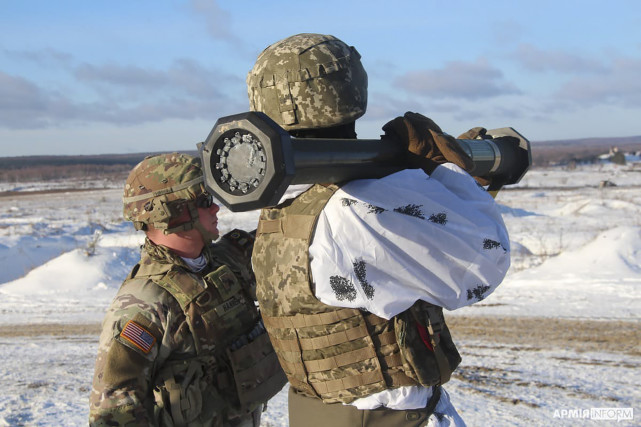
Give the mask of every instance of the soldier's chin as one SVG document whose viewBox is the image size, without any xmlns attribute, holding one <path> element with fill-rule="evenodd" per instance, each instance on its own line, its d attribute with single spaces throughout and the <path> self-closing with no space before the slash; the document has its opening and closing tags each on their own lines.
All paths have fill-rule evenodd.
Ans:
<svg viewBox="0 0 641 427">
<path fill-rule="evenodd" d="M 203 240 L 204 240 L 206 244 L 208 244 L 215 241 L 219 239 L 220 236 L 217 230 L 215 231 L 217 232 L 208 232 L 203 235 Z"/>
</svg>

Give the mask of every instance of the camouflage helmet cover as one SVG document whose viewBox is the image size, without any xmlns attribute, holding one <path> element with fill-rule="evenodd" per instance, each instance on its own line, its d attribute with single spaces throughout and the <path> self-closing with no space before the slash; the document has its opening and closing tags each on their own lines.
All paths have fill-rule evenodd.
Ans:
<svg viewBox="0 0 641 427">
<path fill-rule="evenodd" d="M 185 154 L 171 153 L 145 157 L 130 173 L 125 184 L 123 203 L 124 207 L 123 211 L 125 219 L 134 222 L 136 229 L 145 229 L 149 224 L 158 229 L 168 229 L 170 221 L 177 211 L 170 208 L 179 204 L 174 202 L 193 200 L 205 192 L 202 167 L 199 159 Z"/>
<path fill-rule="evenodd" d="M 259 56 L 254 66 L 247 76 L 247 84 L 250 107 L 251 111 L 262 111 L 286 130 L 321 128 L 341 125 L 354 121 L 365 113 L 367 104 L 367 74 L 360 61 L 360 55 L 355 48 L 330 35 L 312 34 L 306 33 L 292 36 L 270 45 Z"/>
</svg>

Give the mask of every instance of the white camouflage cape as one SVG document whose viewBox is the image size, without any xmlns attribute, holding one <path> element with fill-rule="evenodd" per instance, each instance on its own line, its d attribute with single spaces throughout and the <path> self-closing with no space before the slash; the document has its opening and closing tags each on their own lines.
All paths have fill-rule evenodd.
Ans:
<svg viewBox="0 0 641 427">
<path fill-rule="evenodd" d="M 419 169 L 405 170 L 380 179 L 350 181 L 334 194 L 320 216 L 310 250 L 312 276 L 315 284 L 317 298 L 328 305 L 363 309 L 387 319 L 407 309 L 418 299 L 452 310 L 474 303 L 488 296 L 503 279 L 510 265 L 509 236 L 493 198 L 465 172 L 453 164 L 447 164 L 436 168 L 431 177 Z"/>
</svg>

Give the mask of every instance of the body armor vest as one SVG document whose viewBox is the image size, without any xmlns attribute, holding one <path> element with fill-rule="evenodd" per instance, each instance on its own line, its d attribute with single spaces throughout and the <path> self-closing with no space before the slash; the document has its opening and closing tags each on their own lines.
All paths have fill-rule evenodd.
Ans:
<svg viewBox="0 0 641 427">
<path fill-rule="evenodd" d="M 286 378 L 278 363 L 277 357 L 260 321 L 260 317 L 253 300 L 249 295 L 254 290 L 247 284 L 241 284 L 239 266 L 220 265 L 221 258 L 226 258 L 228 254 L 217 255 L 211 246 L 204 250 L 212 270 L 203 276 L 195 274 L 176 264 L 162 264 L 160 270 L 158 264 L 143 258 L 131 273 L 129 278 L 147 278 L 171 294 L 183 310 L 195 344 L 196 354 L 191 357 L 167 361 L 157 373 L 154 394 L 156 403 L 154 414 L 158 425 L 222 425 L 222 419 L 246 415 L 280 391 L 286 382 Z"/>
<path fill-rule="evenodd" d="M 295 199 L 273 209 L 264 209 L 261 213 L 252 260 L 257 282 L 257 296 L 265 325 L 282 366 L 292 387 L 309 396 L 320 398 L 326 403 L 349 403 L 355 400 L 387 389 L 411 385 L 431 386 L 446 383 L 460 359 L 444 321 L 441 308 L 419 301 L 410 309 L 390 320 L 384 319 L 362 310 L 335 307 L 324 304 L 315 297 L 309 264 L 309 248 L 318 216 L 338 187 L 316 185 Z"/>
</svg>

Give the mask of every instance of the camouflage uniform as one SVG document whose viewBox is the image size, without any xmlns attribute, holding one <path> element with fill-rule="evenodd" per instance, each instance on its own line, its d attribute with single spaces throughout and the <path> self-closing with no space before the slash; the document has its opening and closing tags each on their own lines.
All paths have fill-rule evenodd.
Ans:
<svg viewBox="0 0 641 427">
<path fill-rule="evenodd" d="M 257 426 L 263 404 L 286 383 L 255 306 L 254 281 L 250 263 L 254 236 L 239 230 L 234 230 L 203 249 L 206 267 L 197 273 L 193 272 L 183 259 L 167 248 L 146 239 L 140 260 L 120 288 L 104 319 L 90 400 L 90 425 L 122 425 Z M 152 179 L 179 189 L 186 181 L 188 189 L 194 197 L 203 191 L 192 188 L 198 177 L 197 165 L 170 157 L 147 161 L 143 176 L 161 168 L 181 170 L 182 177 L 167 180 L 162 172 Z M 141 217 L 139 208 L 134 215 L 128 197 L 139 197 L 133 203 L 144 205 L 150 200 L 126 193 L 125 212 L 143 228 L 154 219 L 153 214 Z M 180 196 L 166 192 L 160 196 L 171 199 L 169 203 L 181 200 Z M 138 189 L 153 186 L 148 182 L 138 185 Z M 162 203 L 157 203 L 154 210 L 165 209 Z M 155 190 L 152 197 L 158 197 L 159 191 Z"/>
<path fill-rule="evenodd" d="M 311 273 L 309 247 L 314 238 L 317 220 L 336 188 L 317 184 L 299 196 L 261 212 L 253 255 L 253 265 L 257 280 L 257 294 L 266 328 L 290 382 L 290 425 L 323 425 L 418 426 L 426 423 L 438 404 L 451 406 L 441 385 L 448 381 L 452 372 L 461 361 L 443 317 L 442 308 L 419 300 L 410 308 L 388 320 L 361 309 L 326 305 L 317 298 Z M 261 53 L 247 76 L 247 84 L 250 110 L 265 113 L 294 137 L 347 139 L 356 137 L 354 122 L 365 113 L 367 101 L 367 77 L 357 50 L 333 36 L 317 34 L 298 34 L 274 43 Z M 350 404 L 371 396 L 402 389 L 429 390 L 425 407 L 408 411 L 383 407 L 361 410 Z M 434 144 L 445 136 L 430 119 L 432 134 L 421 128 L 419 132 L 408 132 L 398 142 L 407 144 L 408 152 L 414 147 L 406 137 L 419 135 L 426 139 L 420 147 L 433 151 L 411 153 L 434 164 L 453 161 Z M 439 158 L 433 158 L 435 154 L 444 154 Z"/>
</svg>

